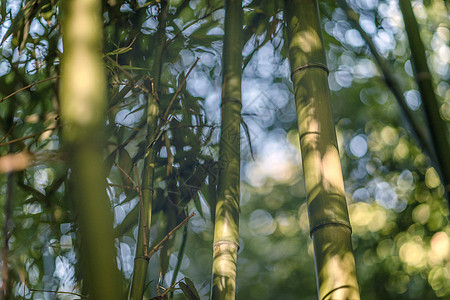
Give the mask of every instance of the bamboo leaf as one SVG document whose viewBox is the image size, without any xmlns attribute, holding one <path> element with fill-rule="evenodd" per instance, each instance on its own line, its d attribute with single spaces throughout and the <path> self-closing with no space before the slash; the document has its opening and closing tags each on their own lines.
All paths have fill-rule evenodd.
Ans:
<svg viewBox="0 0 450 300">
<path fill-rule="evenodd" d="M 130 47 L 122 47 L 124 48 L 119 48 L 113 51 L 106 53 L 105 56 L 109 56 L 123 54 L 128 52 L 132 50 L 132 48 Z M 120 67 L 124 68 L 127 66 L 122 66 Z"/>
<path fill-rule="evenodd" d="M 106 171 L 108 175 L 116 159 L 117 153 L 117 149 L 112 152 L 106 157 L 104 165 Z"/>
<path fill-rule="evenodd" d="M 251 156 L 253 160 L 255 160 L 254 155 L 253 149 L 252 147 L 250 134 L 248 126 L 242 118 L 241 123 L 243 127 L 245 133 L 249 146 Z"/>
<path fill-rule="evenodd" d="M 200 297 L 197 291 L 193 282 L 187 277 L 186 276 L 185 281 L 187 285 L 191 291 L 197 298 L 198 299 L 200 299 Z"/>
<path fill-rule="evenodd" d="M 191 291 L 190 287 L 186 284 L 182 282 L 180 282 L 179 285 L 184 295 L 190 300 L 200 300 L 200 298 L 196 296 L 196 294 L 195 293 Z"/>
</svg>

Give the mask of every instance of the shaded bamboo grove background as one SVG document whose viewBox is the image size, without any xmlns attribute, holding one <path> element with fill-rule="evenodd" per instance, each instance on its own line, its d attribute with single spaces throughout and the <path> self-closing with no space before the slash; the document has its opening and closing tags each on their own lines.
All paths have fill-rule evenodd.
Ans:
<svg viewBox="0 0 450 300">
<path fill-rule="evenodd" d="M 445 299 L 450 297 L 450 228 L 448 221 L 448 123 L 450 119 L 448 4 L 444 1 L 370 0 L 364 1 L 258 0 L 250 1 L 174 0 L 169 1 L 119 0 L 96 1 L 6 0 L 0 2 L 1 31 L 0 74 L 0 155 L 1 299 L 234 299 L 277 299 L 358 298 L 358 286 L 362 299 Z"/>
</svg>

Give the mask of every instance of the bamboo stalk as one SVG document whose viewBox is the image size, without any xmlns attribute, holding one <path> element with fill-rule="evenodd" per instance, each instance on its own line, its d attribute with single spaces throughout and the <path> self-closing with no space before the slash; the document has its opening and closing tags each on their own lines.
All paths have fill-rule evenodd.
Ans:
<svg viewBox="0 0 450 300">
<path fill-rule="evenodd" d="M 394 75 L 386 60 L 379 54 L 371 38 L 362 28 L 359 23 L 359 15 L 349 7 L 345 0 L 337 0 L 338 4 L 346 13 L 352 26 L 358 31 L 367 45 L 381 72 L 386 85 L 391 91 L 399 106 L 403 115 L 410 127 L 412 132 L 418 143 L 422 148 L 430 157 L 431 159 L 435 161 L 435 157 L 432 145 L 429 137 L 425 129 L 424 129 L 420 118 L 411 111 L 407 104 L 400 87 L 400 83 Z"/>
<path fill-rule="evenodd" d="M 290 64 L 297 108 L 298 123 L 309 214 L 310 232 L 313 241 L 317 283 L 319 299 L 360 299 L 351 240 L 351 230 L 345 196 L 344 185 L 330 103 L 330 93 L 328 85 L 326 61 L 317 2 L 316 0 L 285 0 L 285 13 L 287 22 Z"/>
<path fill-rule="evenodd" d="M 442 119 L 439 112 L 439 106 L 435 95 L 432 81 L 432 77 L 427 64 L 427 59 L 424 46 L 420 36 L 419 28 L 413 12 L 411 4 L 409 0 L 400 0 L 399 4 L 403 17 L 410 47 L 414 76 L 420 92 L 433 147 L 435 151 L 439 167 L 437 171 L 439 172 L 442 183 L 445 188 L 447 201 L 450 203 L 450 149 L 448 139 L 448 127 Z"/>
<path fill-rule="evenodd" d="M 106 87 L 106 78 L 102 58 L 103 35 L 102 8 L 101 1 L 89 0 L 77 0 L 75 1 L 64 1 L 63 6 L 64 17 L 62 26 L 64 51 L 62 59 L 60 88 L 61 104 L 61 117 L 64 121 L 63 136 L 64 145 L 69 157 L 71 198 L 73 197 L 81 239 L 81 260 L 83 271 L 83 289 L 88 291 L 91 299 L 120 300 L 123 286 L 116 262 L 116 251 L 113 234 L 113 218 L 109 201 L 106 192 L 106 176 L 103 165 L 104 135 L 103 131 L 107 106 Z"/>
<path fill-rule="evenodd" d="M 218 196 L 215 214 L 215 225 L 213 251 L 213 272 L 212 299 L 235 299 L 236 279 L 236 265 L 238 248 L 239 204 L 240 162 L 240 136 L 241 104 L 242 34 L 242 23 L 243 17 L 242 2 L 238 0 L 225 0 L 225 30 L 223 54 L 222 114 L 219 162 L 220 169 L 219 173 Z"/>
<path fill-rule="evenodd" d="M 136 250 L 133 276 L 130 289 L 129 300 L 141 300 L 143 296 L 149 259 L 146 252 L 148 245 L 151 222 L 151 218 L 153 194 L 154 169 L 157 151 L 153 142 L 158 133 L 157 131 L 159 116 L 159 104 L 157 100 L 157 96 L 160 83 L 160 78 L 162 67 L 163 52 L 166 40 L 165 32 L 167 15 L 167 0 L 162 0 L 161 3 L 159 18 L 159 25 L 156 40 L 152 70 L 153 82 L 153 91 L 148 95 L 147 114 L 147 133 L 146 140 L 147 150 L 144 159 L 144 163 L 142 187 L 142 203 L 143 209 L 140 209 L 140 213 L 138 229 L 138 238 L 136 246 Z"/>
</svg>

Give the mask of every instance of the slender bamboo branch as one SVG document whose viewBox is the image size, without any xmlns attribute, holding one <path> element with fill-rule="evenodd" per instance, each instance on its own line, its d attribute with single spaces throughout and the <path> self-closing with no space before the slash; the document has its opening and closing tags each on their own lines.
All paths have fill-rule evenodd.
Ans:
<svg viewBox="0 0 450 300">
<path fill-rule="evenodd" d="M 127 178 L 128 179 L 132 182 L 133 185 L 135 190 L 138 191 L 139 191 L 139 189 L 137 185 L 129 174 L 122 169 L 118 164 L 114 162 L 114 164 Z"/>
<path fill-rule="evenodd" d="M 138 82 L 137 83 L 131 73 L 124 69 L 123 67 L 110 57 L 109 56 L 105 56 L 107 60 L 113 64 L 124 74 L 133 82 L 135 82 L 136 87 L 137 86 L 143 91 L 148 94 L 150 91 L 144 86 Z"/>
<path fill-rule="evenodd" d="M 158 123 L 159 119 L 159 102 L 157 98 L 163 62 L 163 55 L 166 39 L 167 4 L 167 0 L 160 0 L 159 23 L 158 30 L 156 34 L 156 44 L 154 48 L 154 53 L 152 69 L 152 91 L 148 93 L 147 114 L 147 126 L 146 149 L 149 149 L 145 152 L 142 182 L 142 196 L 143 208 L 140 209 L 140 213 L 138 229 L 138 237 L 136 245 L 136 250 L 133 275 L 128 300 L 142 300 L 145 286 L 148 263 L 148 258 L 146 251 L 148 244 L 151 223 L 152 203 L 154 193 L 153 186 L 155 162 L 157 153 L 155 147 L 148 147 L 152 142 L 157 134 Z"/>
<path fill-rule="evenodd" d="M 140 208 L 143 212 L 144 210 L 144 205 L 142 193 L 141 182 L 139 176 L 138 169 L 137 171 L 137 166 L 136 164 L 134 165 L 135 169 L 136 177 L 138 182 L 138 186 L 137 188 L 139 196 Z M 145 218 L 145 214 L 140 214 L 141 218 L 141 221 L 143 225 L 144 232 L 148 230 L 147 225 L 146 219 Z M 147 238 L 148 238 L 145 234 L 144 236 L 144 255 L 147 256 L 148 250 L 148 242 Z"/>
<path fill-rule="evenodd" d="M 171 108 L 172 108 L 173 104 L 176 99 L 176 98 L 181 91 L 185 84 L 187 79 L 199 60 L 197 57 L 195 61 L 187 73 L 185 77 L 177 89 L 168 106 L 162 118 L 163 121 L 166 121 Z"/>
<path fill-rule="evenodd" d="M 3 142 L 12 131 L 16 125 L 17 123 L 18 122 L 14 122 L 14 123 L 9 129 L 2 139 L 0 141 L 0 145 L 2 141 Z"/>
<path fill-rule="evenodd" d="M 154 145 L 159 139 L 162 135 L 164 131 L 161 129 L 165 126 L 170 123 L 171 119 L 172 119 L 173 115 L 169 116 L 170 110 L 176 98 L 181 91 L 181 90 L 186 82 L 187 79 L 193 69 L 196 65 L 199 60 L 199 58 L 197 58 L 193 65 L 191 67 L 186 75 L 186 76 L 178 88 L 176 92 L 172 98 L 162 118 L 163 123 L 159 123 L 157 128 L 155 132 L 157 133 L 155 137 L 152 141 L 148 146 L 147 151 L 154 146 Z"/>
<path fill-rule="evenodd" d="M 167 293 L 173 290 L 175 286 L 185 279 L 186 278 L 183 278 L 178 281 L 174 283 L 161 294 L 160 297 L 164 297 Z"/>
<path fill-rule="evenodd" d="M 196 215 L 196 213 L 194 212 L 187 217 L 179 224 L 173 229 L 156 245 L 155 245 L 147 256 L 149 260 L 158 250 L 159 250 L 163 247 L 163 243 L 168 239 L 182 226 L 190 219 Z"/>
<path fill-rule="evenodd" d="M 29 290 L 33 292 L 39 292 L 50 293 L 61 294 L 65 294 L 77 296 L 83 298 L 88 298 L 88 296 L 73 292 L 59 291 L 47 290 L 43 290 L 30 288 Z"/>
<path fill-rule="evenodd" d="M 339 5 L 346 13 L 352 26 L 358 31 L 368 47 L 380 69 L 387 87 L 390 89 L 400 108 L 407 122 L 410 126 L 412 132 L 418 143 L 427 154 L 433 159 L 434 157 L 434 151 L 427 133 L 423 128 L 417 115 L 414 114 L 408 106 L 404 97 L 399 83 L 385 59 L 379 54 L 371 38 L 362 28 L 359 23 L 359 15 L 349 7 L 345 0 L 337 0 Z"/>
<path fill-rule="evenodd" d="M 7 174 L 7 193 L 5 207 L 4 211 L 5 215 L 5 223 L 3 229 L 3 236 L 2 261 L 2 272 L 1 270 L 2 278 L 2 285 L 0 289 L 0 298 L 9 299 L 11 295 L 11 288 L 9 278 L 9 265 L 8 261 L 9 251 L 9 240 L 11 236 L 10 230 L 10 226 L 12 211 L 13 185 L 13 173 L 11 172 Z"/>
<path fill-rule="evenodd" d="M 16 91 L 1 99 L 0 102 L 1 103 L 15 95 L 36 85 L 47 81 L 55 79 L 59 77 L 59 75 L 55 75 L 55 76 L 50 77 L 33 83 L 26 86 Z"/>
<path fill-rule="evenodd" d="M 116 184 L 108 183 L 108 186 L 121 188 L 123 189 L 132 190 L 136 190 L 136 188 L 129 186 Z"/>
<path fill-rule="evenodd" d="M 38 132 L 34 134 L 19 138 L 13 140 L 0 144 L 0 147 L 26 140 L 32 138 L 41 134 L 47 131 L 55 130 L 56 129 L 62 125 L 57 125 L 59 126 L 48 128 L 46 129 Z"/>
<path fill-rule="evenodd" d="M 413 69 L 416 82 L 420 92 L 431 139 L 436 155 L 440 177 L 445 189 L 447 200 L 450 206 L 450 149 L 448 137 L 448 126 L 441 118 L 439 110 L 439 105 L 435 96 L 431 74 L 428 67 L 426 54 L 424 45 L 420 36 L 419 28 L 413 12 L 410 0 L 400 0 L 399 4 L 403 17 L 410 47 L 411 52 Z"/>
</svg>

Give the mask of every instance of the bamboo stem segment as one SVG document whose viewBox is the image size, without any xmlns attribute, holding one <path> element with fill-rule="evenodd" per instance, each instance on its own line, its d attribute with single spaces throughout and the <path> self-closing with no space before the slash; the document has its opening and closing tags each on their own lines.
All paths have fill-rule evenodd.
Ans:
<svg viewBox="0 0 450 300">
<path fill-rule="evenodd" d="M 413 12 L 410 0 L 400 0 L 399 4 L 403 17 L 410 47 L 411 52 L 413 69 L 415 77 L 421 96 L 426 118 L 428 124 L 431 139 L 438 163 L 439 167 L 439 172 L 442 183 L 445 188 L 447 201 L 450 205 L 450 148 L 448 138 L 448 127 L 442 119 L 440 115 L 438 103 L 434 91 L 431 75 L 428 66 L 424 45 L 420 36 L 419 28 Z"/>
<path fill-rule="evenodd" d="M 289 49 L 289 58 L 293 81 L 297 109 L 298 123 L 305 181 L 307 196 L 311 236 L 313 241 L 317 283 L 319 299 L 360 299 L 351 240 L 351 229 L 349 220 L 339 155 L 331 109 L 324 46 L 321 30 L 318 7 L 316 0 L 285 0 L 285 13 L 287 22 Z"/>
<path fill-rule="evenodd" d="M 64 145 L 69 157 L 71 193 L 77 213 L 77 219 L 80 230 L 81 244 L 81 261 L 83 269 L 83 288 L 89 292 L 90 299 L 120 300 L 123 288 L 116 262 L 116 251 L 113 234 L 113 218 L 110 204 L 106 192 L 106 176 L 103 165 L 104 136 L 103 131 L 107 105 L 106 96 L 106 78 L 102 61 L 103 33 L 102 10 L 102 2 L 98 0 L 70 0 L 63 2 L 62 6 L 64 17 L 62 26 L 64 52 L 62 57 L 60 94 L 61 98 L 61 117 L 65 123 L 63 130 Z"/>
<path fill-rule="evenodd" d="M 221 129 L 219 164 L 218 200 L 216 205 L 213 253 L 213 268 L 212 299 L 235 299 L 236 281 L 236 266 L 238 246 L 239 201 L 240 195 L 239 185 L 240 181 L 240 136 L 241 102 L 242 34 L 242 25 L 243 19 L 242 0 L 225 0 L 225 30 L 223 54 L 222 118 Z"/>
<path fill-rule="evenodd" d="M 140 209 L 140 213 L 138 229 L 138 237 L 136 245 L 136 250 L 133 276 L 129 296 L 129 300 L 142 300 L 146 281 L 148 263 L 148 257 L 146 251 L 148 247 L 149 236 L 151 224 L 152 211 L 153 189 L 154 173 L 156 156 L 157 152 L 155 148 L 156 146 L 154 142 L 155 138 L 158 134 L 159 106 L 157 99 L 158 90 L 160 85 L 160 79 L 162 67 L 163 52 L 165 45 L 165 33 L 167 14 L 167 0 L 162 0 L 159 17 L 159 25 L 156 40 L 152 70 L 153 80 L 153 91 L 148 95 L 147 112 L 147 121 L 146 152 L 144 159 L 144 166 L 142 180 L 142 205 L 143 209 Z"/>
</svg>

